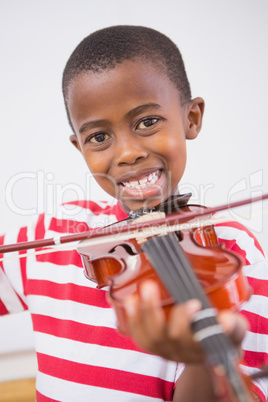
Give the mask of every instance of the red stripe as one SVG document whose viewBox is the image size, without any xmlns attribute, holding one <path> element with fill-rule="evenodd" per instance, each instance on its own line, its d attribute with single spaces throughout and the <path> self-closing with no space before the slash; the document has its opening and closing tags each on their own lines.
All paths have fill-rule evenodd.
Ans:
<svg viewBox="0 0 268 402">
<path fill-rule="evenodd" d="M 37 356 L 39 364 L 39 371 L 45 374 L 68 381 L 92 386 L 101 387 L 107 389 L 111 389 L 162 399 L 166 401 L 171 401 L 173 392 L 173 383 L 154 377 L 113 369 L 94 366 L 74 362 L 49 356 L 37 352 Z"/>
<path fill-rule="evenodd" d="M 81 257 L 77 252 L 76 250 L 67 250 L 65 251 L 59 251 L 51 253 L 39 255 L 36 256 L 36 260 L 39 262 L 48 262 L 57 265 L 63 266 L 72 265 L 82 268 L 83 266 L 82 262 Z"/>
<path fill-rule="evenodd" d="M 73 201 L 67 202 L 61 205 L 72 205 L 79 206 L 82 208 L 90 210 L 94 215 L 105 214 L 109 215 L 113 207 L 109 205 L 107 205 L 104 207 L 103 207 L 95 202 L 94 201 L 84 200 L 76 200 L 78 201 Z M 108 203 L 105 201 L 101 202 L 104 203 Z"/>
<path fill-rule="evenodd" d="M 0 238 L 0 245 L 3 245 L 4 243 L 4 239 L 5 235 L 1 235 Z"/>
<path fill-rule="evenodd" d="M 44 213 L 39 215 L 35 230 L 35 240 L 42 239 L 44 239 L 45 233 L 45 215 Z"/>
<path fill-rule="evenodd" d="M 245 226 L 238 222 L 234 221 L 228 221 L 228 222 L 216 224 L 215 226 L 218 227 L 231 227 L 245 232 L 254 240 L 254 244 L 255 246 L 263 255 L 264 257 L 264 253 L 257 239 L 256 238 Z"/>
<path fill-rule="evenodd" d="M 4 242 L 5 235 L 1 235 L 0 238 L 0 244 L 1 246 L 5 243 Z M 4 272 L 3 261 L 1 261 L 0 264 L 0 266 L 3 270 Z M 4 253 L 0 254 L 0 258 L 3 258 L 3 254 Z"/>
<path fill-rule="evenodd" d="M 27 279 L 26 267 L 27 265 L 27 259 L 25 258 L 20 258 L 20 264 L 21 274 L 24 292 L 25 292 L 25 290 Z M 21 242 L 25 242 L 28 240 L 27 233 L 27 227 L 22 227 L 19 231 L 18 237 L 17 239 L 18 243 Z M 18 254 L 23 254 L 26 252 L 23 250 L 18 252 L 20 253 Z"/>
<path fill-rule="evenodd" d="M 242 257 L 244 261 L 244 265 L 250 265 L 250 263 L 247 259 L 246 256 L 246 252 L 240 248 L 237 244 L 235 239 L 233 240 L 231 240 L 223 239 L 219 237 L 218 240 L 219 243 L 224 244 L 225 248 L 230 251 L 236 252 L 238 254 Z"/>
<path fill-rule="evenodd" d="M 83 200 L 81 201 L 74 201 L 65 203 L 62 205 L 66 205 L 66 204 L 79 206 L 82 208 L 90 210 L 94 215 L 104 214 L 108 215 L 112 215 L 114 214 L 116 216 L 117 220 L 122 220 L 126 218 L 127 218 L 128 214 L 123 210 L 119 202 L 117 202 L 113 205 L 107 205 L 104 207 L 92 201 Z M 102 203 L 107 203 L 107 201 L 102 201 Z"/>
<path fill-rule="evenodd" d="M 261 401 L 262 402 L 266 402 L 266 397 L 262 392 L 255 384 L 251 383 L 250 386 L 250 387 L 255 394 L 258 395 Z M 55 400 L 45 396 L 38 391 L 36 391 L 36 402 L 59 402 Z"/>
<path fill-rule="evenodd" d="M 254 295 L 268 296 L 268 280 L 256 279 L 257 278 L 247 277 L 247 279 L 249 283 L 250 286 L 252 287 Z"/>
<path fill-rule="evenodd" d="M 34 331 L 51 335 L 58 337 L 80 342 L 97 345 L 127 350 L 131 350 L 140 351 L 140 350 L 131 339 L 120 335 L 117 330 L 111 328 L 94 326 L 84 324 L 69 320 L 64 320 L 51 317 L 34 314 L 33 313 L 32 318 Z"/>
<path fill-rule="evenodd" d="M 58 401 L 45 396 L 38 391 L 36 391 L 36 402 L 58 402 Z"/>
<path fill-rule="evenodd" d="M 260 398 L 261 402 L 267 402 L 266 397 L 261 390 L 262 389 L 259 389 L 253 382 L 252 384 L 251 382 L 250 387 L 253 393 L 255 393 Z"/>
<path fill-rule="evenodd" d="M 28 307 L 24 302 L 18 293 L 16 292 L 17 297 L 19 298 L 20 302 L 22 305 L 24 310 L 28 310 Z"/>
<path fill-rule="evenodd" d="M 58 233 L 80 233 L 91 230 L 88 225 L 84 222 L 82 222 L 71 220 L 60 219 L 52 218 L 50 222 L 49 229 Z"/>
<path fill-rule="evenodd" d="M 260 352 L 250 351 L 245 350 L 244 352 L 242 364 L 243 364 L 244 361 L 246 366 L 253 367 L 261 368 L 266 365 L 267 365 L 268 361 L 268 354 L 264 352 Z"/>
<path fill-rule="evenodd" d="M 257 314 L 243 310 L 242 309 L 241 313 L 244 317 L 245 316 L 249 323 L 250 327 L 250 331 L 255 333 L 258 334 L 262 334 L 267 335 L 268 322 L 268 318 L 267 318 L 260 316 Z"/>
<path fill-rule="evenodd" d="M 6 308 L 2 301 L 1 300 L 0 298 L 0 316 L 8 314 L 9 312 Z"/>
<path fill-rule="evenodd" d="M 29 280 L 27 287 L 27 293 L 32 295 L 36 295 L 47 296 L 59 300 L 69 300 L 87 305 L 91 305 L 103 308 L 110 308 L 110 306 L 106 300 L 106 292 L 102 290 L 97 289 L 78 285 L 71 283 L 62 284 L 54 283 L 50 281 L 46 280 Z"/>
<path fill-rule="evenodd" d="M 125 219 L 129 216 L 128 215 L 122 208 L 120 202 L 118 202 L 114 207 L 114 211 L 113 211 L 118 221 Z"/>
</svg>

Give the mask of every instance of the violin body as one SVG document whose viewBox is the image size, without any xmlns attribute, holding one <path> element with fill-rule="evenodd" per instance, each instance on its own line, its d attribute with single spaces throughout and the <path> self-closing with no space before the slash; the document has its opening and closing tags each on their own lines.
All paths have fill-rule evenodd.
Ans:
<svg viewBox="0 0 268 402">
<path fill-rule="evenodd" d="M 106 243 L 104 236 L 102 245 L 95 246 L 82 241 L 76 250 L 81 254 L 86 277 L 97 283 L 98 288 L 109 286 L 107 297 L 108 301 L 113 307 L 116 313 L 118 330 L 128 336 L 127 322 L 123 305 L 126 297 L 130 295 L 139 293 L 140 284 L 147 279 L 151 279 L 158 283 L 160 290 L 163 308 L 168 317 L 170 307 L 175 303 L 173 299 L 145 254 L 142 249 L 142 242 L 138 239 L 132 238 L 122 242 L 116 240 L 116 235 L 113 242 Z M 225 249 L 217 240 L 216 234 L 213 226 L 183 229 L 176 233 L 177 240 L 183 250 L 185 255 L 193 269 L 198 280 L 213 306 L 220 310 L 225 309 L 236 310 L 250 297 L 250 289 L 242 271 L 243 262 L 238 255 Z M 205 207 L 194 205 L 187 205 L 180 208 L 181 213 L 203 211 Z M 189 220 L 189 224 L 194 223 Z"/>
</svg>

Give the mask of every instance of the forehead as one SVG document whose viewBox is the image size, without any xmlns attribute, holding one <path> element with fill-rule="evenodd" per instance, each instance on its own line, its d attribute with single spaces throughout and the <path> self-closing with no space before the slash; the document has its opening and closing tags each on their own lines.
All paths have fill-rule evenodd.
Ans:
<svg viewBox="0 0 268 402">
<path fill-rule="evenodd" d="M 70 82 L 68 93 L 68 107 L 72 121 L 80 120 L 85 113 L 92 115 L 99 114 L 104 110 L 108 110 L 114 113 L 119 113 L 119 110 L 126 111 L 143 103 L 153 102 L 168 107 L 171 101 L 180 104 L 180 98 L 179 93 L 175 85 L 160 67 L 156 67 L 151 63 L 139 61 L 125 61 L 114 68 L 96 72 L 89 71 L 81 73 Z"/>
<path fill-rule="evenodd" d="M 164 86 L 169 90 L 175 88 L 179 96 L 179 92 L 174 83 L 169 78 L 165 72 L 164 67 L 160 63 L 156 64 L 138 59 L 139 60 L 127 60 L 110 69 L 107 69 L 95 72 L 91 71 L 87 71 L 80 73 L 71 80 L 68 87 L 67 97 L 69 102 L 75 91 L 76 95 L 80 93 L 82 97 L 87 89 L 94 91 L 95 88 L 102 89 L 103 93 L 107 88 L 107 81 L 110 84 L 114 83 L 114 88 L 116 91 L 120 91 L 120 87 L 128 85 L 134 93 L 136 87 L 138 91 L 141 85 L 144 92 L 155 92 L 157 85 Z"/>
</svg>

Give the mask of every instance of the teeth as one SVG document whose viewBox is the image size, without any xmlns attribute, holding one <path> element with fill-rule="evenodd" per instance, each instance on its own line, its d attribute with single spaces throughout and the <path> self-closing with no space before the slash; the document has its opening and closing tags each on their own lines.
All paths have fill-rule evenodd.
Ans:
<svg viewBox="0 0 268 402">
<path fill-rule="evenodd" d="M 150 186 L 156 183 L 159 178 L 160 174 L 160 173 L 158 170 L 157 172 L 151 173 L 143 178 L 137 181 L 124 182 L 122 183 L 125 187 L 130 188 L 137 189 L 141 189 L 145 188 L 149 185 Z"/>
</svg>

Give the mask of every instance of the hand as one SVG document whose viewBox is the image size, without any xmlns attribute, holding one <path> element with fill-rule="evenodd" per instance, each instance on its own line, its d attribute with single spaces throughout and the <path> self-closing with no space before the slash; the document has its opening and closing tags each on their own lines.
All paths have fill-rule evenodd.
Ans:
<svg viewBox="0 0 268 402">
<path fill-rule="evenodd" d="M 163 357 L 169 360 L 186 363 L 203 363 L 205 360 L 205 355 L 199 344 L 194 341 L 193 334 L 191 330 L 191 321 L 195 313 L 200 310 L 201 306 L 200 302 L 194 299 L 180 305 L 176 305 L 172 307 L 168 321 L 161 306 L 160 294 L 157 284 L 148 280 L 141 285 L 140 292 L 140 296 L 134 295 L 127 298 L 124 305 L 127 313 L 129 330 L 131 336 L 140 347 L 152 353 Z M 247 327 L 247 323 L 243 317 L 238 314 L 228 312 L 219 313 L 218 319 L 227 335 L 229 335 L 235 344 L 239 347 L 245 334 Z"/>
</svg>

